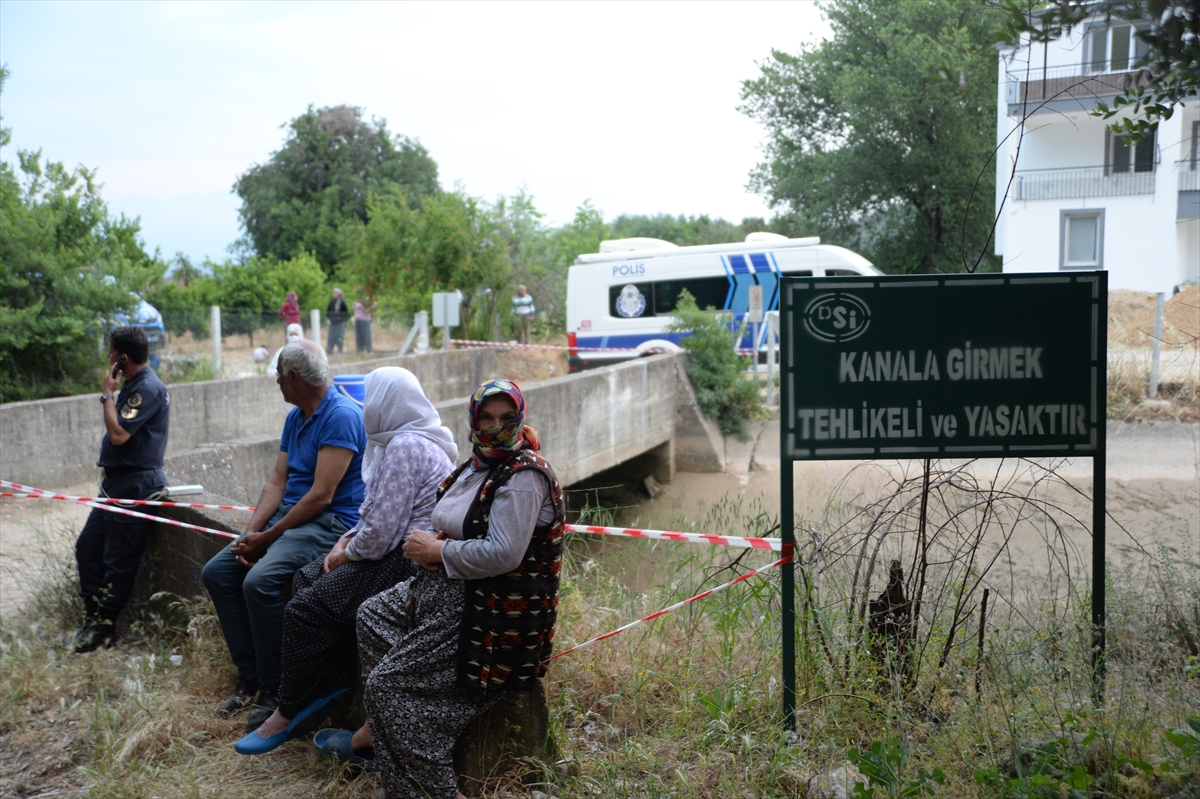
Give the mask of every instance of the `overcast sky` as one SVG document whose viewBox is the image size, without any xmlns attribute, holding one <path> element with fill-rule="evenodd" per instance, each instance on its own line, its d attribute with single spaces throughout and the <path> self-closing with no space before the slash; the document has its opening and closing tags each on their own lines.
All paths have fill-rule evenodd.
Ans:
<svg viewBox="0 0 1200 799">
<path fill-rule="evenodd" d="M 81 3 L 0 1 L 0 59 L 11 71 L 0 105 L 14 141 L 0 156 L 13 163 L 16 149 L 42 149 L 48 159 L 95 168 L 112 209 L 141 218 L 146 245 L 163 253 L 220 258 L 239 233 L 235 177 L 282 146 L 284 125 L 307 107 L 351 104 L 387 121 L 390 130 L 419 139 L 438 164 L 441 183 L 490 200 L 526 188 L 551 225 L 569 221 L 579 203 L 590 198 L 608 220 L 622 213 L 708 214 L 734 220 L 770 213 L 761 199 L 745 190 L 750 169 L 761 159 L 762 128 L 737 111 L 741 81 L 752 77 L 773 48 L 794 52 L 829 31 L 813 2 L 531 3 Z"/>
</svg>

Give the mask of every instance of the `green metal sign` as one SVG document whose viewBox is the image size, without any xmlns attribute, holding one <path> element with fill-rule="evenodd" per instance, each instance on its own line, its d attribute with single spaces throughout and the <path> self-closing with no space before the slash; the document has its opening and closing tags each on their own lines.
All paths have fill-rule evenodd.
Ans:
<svg viewBox="0 0 1200 799">
<path fill-rule="evenodd" d="M 780 279 L 781 413 L 781 534 L 785 556 L 794 553 L 793 460 L 1078 456 L 1094 459 L 1092 607 L 1095 673 L 1099 693 L 1104 671 L 1104 518 L 1107 304 L 1107 275 L 1104 271 L 1042 274 L 784 278 Z M 793 563 L 788 562 L 782 572 L 784 722 L 792 730 L 795 724 L 795 608 Z"/>
<path fill-rule="evenodd" d="M 785 279 L 781 280 L 782 416 L 785 460 L 867 459 L 885 457 L 993 457 L 1093 453 L 1104 417 L 1104 385 L 1099 382 L 1101 343 L 1097 338 L 1106 297 L 1103 272 L 1067 275 L 968 275 Z"/>
</svg>

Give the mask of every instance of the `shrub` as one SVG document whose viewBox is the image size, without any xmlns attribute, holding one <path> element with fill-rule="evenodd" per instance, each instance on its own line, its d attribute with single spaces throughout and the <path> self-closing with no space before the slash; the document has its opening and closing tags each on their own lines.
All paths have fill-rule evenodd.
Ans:
<svg viewBox="0 0 1200 799">
<path fill-rule="evenodd" d="M 746 421 L 762 414 L 763 406 L 757 382 L 744 379 L 743 372 L 750 366 L 751 358 L 739 356 L 733 347 L 733 337 L 722 316 L 711 311 L 700 311 L 691 293 L 683 290 L 673 314 L 677 320 L 667 328 L 674 332 L 690 332 L 689 336 L 682 339 L 681 344 L 690 355 L 686 371 L 694 387 L 699 405 L 704 414 L 716 420 L 723 435 L 734 434 L 743 442 L 749 438 Z"/>
</svg>

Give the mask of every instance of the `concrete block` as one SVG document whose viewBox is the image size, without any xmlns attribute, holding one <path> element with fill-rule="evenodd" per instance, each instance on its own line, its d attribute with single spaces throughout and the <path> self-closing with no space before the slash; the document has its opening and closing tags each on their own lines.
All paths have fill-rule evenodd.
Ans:
<svg viewBox="0 0 1200 799">
<path fill-rule="evenodd" d="M 715 421 L 704 416 L 697 402 L 691 382 L 685 373 L 686 354 L 677 356 L 675 362 L 676 394 L 677 398 L 674 439 L 676 468 L 681 471 L 704 473 L 723 472 L 725 468 L 725 442 Z"/>
<path fill-rule="evenodd" d="M 0 405 L 0 478 L 49 490 L 94 479 L 97 474 L 95 464 L 104 430 L 97 390 L 94 394 Z M 207 444 L 263 435 L 279 435 L 290 406 L 283 401 L 273 377 L 256 376 L 168 386 L 171 399 L 171 423 L 167 455 L 190 450 Z M 384 358 L 333 367 L 332 373 L 366 373 L 380 366 L 395 365 L 412 370 L 433 402 L 467 396 L 483 380 L 496 374 L 497 362 L 495 350 L 482 349 L 431 352 L 423 355 Z"/>
<path fill-rule="evenodd" d="M 544 688 L 540 684 L 534 691 L 509 692 L 471 724 L 460 738 L 454 752 L 454 765 L 458 778 L 459 789 L 466 795 L 477 795 L 485 786 L 485 780 L 492 780 L 519 765 L 532 772 L 530 760 L 546 763 L 555 758 L 555 745 L 549 733 L 549 715 Z"/>
</svg>

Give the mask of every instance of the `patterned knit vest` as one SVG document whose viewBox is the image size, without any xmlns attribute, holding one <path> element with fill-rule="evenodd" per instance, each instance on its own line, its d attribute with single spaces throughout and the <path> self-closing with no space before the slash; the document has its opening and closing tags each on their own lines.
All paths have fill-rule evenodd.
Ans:
<svg viewBox="0 0 1200 799">
<path fill-rule="evenodd" d="M 458 685 L 478 695 L 493 695 L 500 691 L 533 690 L 546 667 L 545 660 L 550 656 L 555 631 L 565 518 L 563 491 L 550 464 L 534 450 L 522 449 L 504 462 L 490 469 L 463 522 L 463 540 L 487 538 L 490 510 L 497 490 L 519 471 L 536 468 L 548 479 L 556 516 L 552 524 L 535 528 L 521 563 L 512 572 L 489 578 L 465 581 L 465 612 L 460 625 L 458 657 Z M 439 499 L 471 463 L 470 459 L 456 469 L 439 487 Z"/>
</svg>

